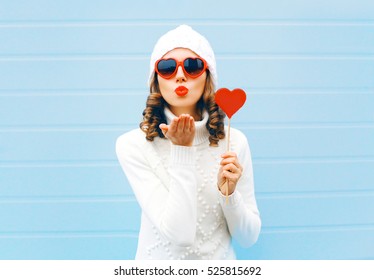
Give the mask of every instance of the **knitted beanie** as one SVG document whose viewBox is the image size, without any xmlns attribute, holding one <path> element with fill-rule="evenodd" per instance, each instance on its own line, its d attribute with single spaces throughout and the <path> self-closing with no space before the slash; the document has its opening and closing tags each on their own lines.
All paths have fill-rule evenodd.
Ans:
<svg viewBox="0 0 374 280">
<path fill-rule="evenodd" d="M 161 37 L 159 39 L 156 44 L 152 53 L 150 63 L 150 67 L 149 84 L 150 84 L 152 75 L 154 71 L 155 63 L 158 59 L 162 58 L 166 53 L 176 48 L 185 48 L 189 49 L 195 53 L 199 56 L 206 60 L 213 82 L 214 86 L 217 87 L 217 82 L 216 63 L 214 53 L 207 39 L 187 25 L 180 25 L 180 26 L 168 32 Z"/>
</svg>

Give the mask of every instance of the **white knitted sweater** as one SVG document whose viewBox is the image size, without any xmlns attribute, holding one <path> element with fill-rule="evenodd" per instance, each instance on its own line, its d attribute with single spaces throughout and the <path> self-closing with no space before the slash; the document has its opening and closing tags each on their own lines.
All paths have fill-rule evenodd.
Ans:
<svg viewBox="0 0 374 280">
<path fill-rule="evenodd" d="M 226 152 L 226 139 L 219 140 L 219 147 L 209 147 L 209 134 L 205 126 L 208 119 L 208 113 L 204 112 L 202 121 L 195 122 L 196 132 L 193 147 L 173 145 L 169 140 L 156 137 L 153 142 L 147 141 L 143 132 L 139 129 L 132 130 L 122 135 L 117 139 L 116 150 L 118 158 L 142 210 L 141 222 L 136 259 L 236 259 L 231 243 L 232 236 L 244 247 L 248 247 L 255 243 L 260 232 L 261 224 L 254 193 L 252 165 L 250 152 L 247 140 L 244 134 L 238 130 L 231 128 L 230 150 L 237 153 L 239 162 L 243 168 L 243 173 L 234 192 L 226 203 L 225 197 L 217 190 L 217 176 L 221 159 L 220 155 Z M 175 117 L 169 109 L 164 109 L 168 124 Z"/>
</svg>

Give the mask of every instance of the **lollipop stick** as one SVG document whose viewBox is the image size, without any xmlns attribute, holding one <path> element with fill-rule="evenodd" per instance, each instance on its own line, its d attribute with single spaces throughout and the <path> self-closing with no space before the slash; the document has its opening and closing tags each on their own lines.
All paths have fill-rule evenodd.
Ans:
<svg viewBox="0 0 374 280">
<path fill-rule="evenodd" d="M 229 153 L 230 149 L 230 122 L 231 118 L 228 118 L 228 133 L 227 138 L 228 136 L 227 141 L 227 150 Z M 229 183 L 229 179 L 227 179 L 226 197 L 226 204 L 228 204 L 228 199 Z"/>
</svg>

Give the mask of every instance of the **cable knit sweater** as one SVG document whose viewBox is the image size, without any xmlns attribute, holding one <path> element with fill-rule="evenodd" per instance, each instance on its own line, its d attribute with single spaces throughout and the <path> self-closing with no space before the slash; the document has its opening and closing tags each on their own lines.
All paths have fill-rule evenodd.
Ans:
<svg viewBox="0 0 374 280">
<path fill-rule="evenodd" d="M 205 126 L 208 119 L 208 113 L 204 112 L 202 121 L 195 122 L 196 132 L 192 148 L 172 144 L 169 140 L 156 137 L 153 142 L 146 141 L 144 132 L 139 129 L 132 130 L 122 135 L 117 139 L 116 150 L 119 161 L 127 177 L 142 211 L 141 222 L 136 259 L 236 259 L 235 253 L 231 245 L 231 237 L 235 238 L 243 247 L 248 247 L 255 243 L 260 232 L 261 224 L 254 193 L 252 165 L 249 147 L 245 135 L 238 130 L 231 128 L 230 150 L 237 153 L 239 162 L 243 168 L 243 173 L 237 184 L 236 189 L 229 197 L 228 203 L 217 187 L 217 176 L 221 159 L 220 155 L 226 152 L 226 139 L 220 140 L 218 147 L 209 147 L 209 134 Z M 166 107 L 165 112 L 168 125 L 175 116 Z"/>
</svg>

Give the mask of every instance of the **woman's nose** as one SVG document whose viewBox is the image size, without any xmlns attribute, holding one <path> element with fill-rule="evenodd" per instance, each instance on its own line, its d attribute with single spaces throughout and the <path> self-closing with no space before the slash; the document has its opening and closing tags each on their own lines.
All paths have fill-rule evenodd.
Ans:
<svg viewBox="0 0 374 280">
<path fill-rule="evenodd" d="M 187 79 L 183 70 L 182 66 L 178 66 L 177 72 L 176 74 L 176 78 L 177 82 L 182 82 L 187 80 Z"/>
</svg>

